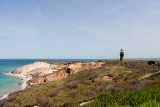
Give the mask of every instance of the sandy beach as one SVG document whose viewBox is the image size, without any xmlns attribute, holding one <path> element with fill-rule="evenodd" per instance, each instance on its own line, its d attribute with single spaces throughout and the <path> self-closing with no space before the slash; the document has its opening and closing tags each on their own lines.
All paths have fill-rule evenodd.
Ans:
<svg viewBox="0 0 160 107">
<path fill-rule="evenodd" d="M 26 82 L 27 82 L 28 79 L 26 77 L 19 74 L 13 74 L 10 72 L 5 74 L 7 75 L 14 76 L 18 77 L 22 79 L 22 82 L 20 83 L 22 83 L 20 88 L 15 89 L 1 90 L 0 91 L 0 100 L 4 99 L 4 98 L 8 97 L 9 94 L 19 90 L 22 90 L 26 88 L 27 86 Z"/>
</svg>

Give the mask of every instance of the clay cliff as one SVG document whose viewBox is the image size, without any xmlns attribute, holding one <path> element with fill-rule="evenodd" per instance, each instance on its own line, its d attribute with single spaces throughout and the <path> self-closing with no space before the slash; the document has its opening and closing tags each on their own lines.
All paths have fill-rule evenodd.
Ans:
<svg viewBox="0 0 160 107">
<path fill-rule="evenodd" d="M 50 81 L 55 81 L 64 79 L 80 71 L 83 72 L 85 70 L 90 70 L 102 67 L 102 66 L 104 63 L 103 61 L 95 62 L 78 62 L 62 63 L 55 63 L 47 61 L 37 61 L 37 62 L 23 66 L 13 71 L 12 74 L 15 74 L 20 76 L 24 78 L 24 77 L 27 78 L 28 82 L 26 83 L 31 85 L 35 84 L 42 83 Z"/>
</svg>

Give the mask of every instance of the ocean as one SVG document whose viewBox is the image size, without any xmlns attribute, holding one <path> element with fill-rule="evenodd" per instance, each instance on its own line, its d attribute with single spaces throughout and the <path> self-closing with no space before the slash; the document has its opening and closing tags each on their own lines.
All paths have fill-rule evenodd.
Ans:
<svg viewBox="0 0 160 107">
<path fill-rule="evenodd" d="M 65 62 L 80 61 L 85 61 L 92 62 L 97 61 L 102 59 L 0 59 L 0 96 L 2 96 L 2 95 L 12 91 L 13 90 L 17 89 L 17 90 L 21 88 L 19 87 L 22 87 L 17 84 L 23 81 L 20 78 L 12 76 L 6 75 L 7 72 L 11 72 L 21 66 L 27 65 L 28 64 L 36 62 L 34 61 L 45 60 L 57 62 Z M 158 59 L 141 59 L 144 60 L 160 60 Z M 133 60 L 142 60 L 140 59 L 130 59 Z M 109 59 L 112 60 L 119 60 L 117 59 Z"/>
<path fill-rule="evenodd" d="M 17 84 L 23 81 L 20 78 L 8 75 L 6 75 L 7 72 L 11 72 L 21 66 L 27 65 L 28 64 L 36 62 L 34 61 L 45 60 L 57 62 L 65 62 L 80 61 L 87 61 L 91 62 L 93 61 L 97 61 L 100 59 L 0 59 L 0 96 L 2 92 L 5 93 L 5 92 L 17 89 L 18 89 L 21 87 Z"/>
</svg>

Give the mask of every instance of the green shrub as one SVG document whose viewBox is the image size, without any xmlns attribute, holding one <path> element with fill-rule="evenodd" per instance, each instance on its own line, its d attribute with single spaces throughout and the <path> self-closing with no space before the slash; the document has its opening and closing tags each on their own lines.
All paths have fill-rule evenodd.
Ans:
<svg viewBox="0 0 160 107">
<path fill-rule="evenodd" d="M 11 102 L 7 102 L 2 106 L 5 107 L 15 107 L 13 103 Z"/>
<path fill-rule="evenodd" d="M 78 86 L 78 81 L 73 81 L 65 85 L 68 87 L 71 88 L 71 89 L 79 87 Z"/>
<path fill-rule="evenodd" d="M 98 106 L 96 105 L 104 107 L 107 106 L 113 106 L 118 104 L 118 106 L 137 106 L 145 104 L 147 104 L 147 102 L 154 100 L 154 101 L 159 102 L 160 102 L 160 89 L 158 88 L 154 89 L 144 90 L 139 90 L 134 92 L 130 92 L 130 93 L 125 92 L 117 94 L 106 94 L 102 95 L 95 101 L 89 105 L 86 106 Z"/>
<path fill-rule="evenodd" d="M 92 82 L 88 80 L 85 80 L 81 82 L 86 85 L 91 85 L 92 83 Z"/>
<path fill-rule="evenodd" d="M 81 93 L 80 92 L 79 90 L 73 90 L 69 92 L 70 95 L 75 96 Z"/>
<path fill-rule="evenodd" d="M 45 107 L 50 106 L 49 99 L 48 97 L 40 97 L 37 99 L 37 103 L 41 105 L 43 107 Z"/>
<path fill-rule="evenodd" d="M 92 97 L 95 96 L 93 91 L 91 90 L 85 90 L 81 93 L 84 95 L 88 97 Z"/>
<path fill-rule="evenodd" d="M 48 94 L 49 97 L 53 97 L 57 95 L 58 93 L 58 89 L 52 89 Z"/>
<path fill-rule="evenodd" d="M 71 98 L 67 98 L 63 103 L 62 107 L 68 107 L 72 105 L 73 107 L 74 103 L 73 100 Z"/>
</svg>

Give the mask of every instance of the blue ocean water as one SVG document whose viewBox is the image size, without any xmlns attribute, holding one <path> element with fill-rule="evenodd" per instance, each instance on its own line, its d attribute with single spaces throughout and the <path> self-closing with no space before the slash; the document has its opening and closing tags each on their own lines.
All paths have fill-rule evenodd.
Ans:
<svg viewBox="0 0 160 107">
<path fill-rule="evenodd" d="M 97 61 L 102 59 L 0 59 L 0 90 L 14 89 L 19 87 L 21 86 L 18 86 L 18 83 L 23 81 L 20 78 L 12 76 L 6 75 L 6 72 L 11 72 L 21 66 L 26 65 L 30 63 L 34 63 L 35 61 L 44 60 L 52 61 L 57 62 L 65 62 L 80 61 L 85 61 L 92 62 Z M 152 60 L 150 59 L 129 59 L 132 60 Z M 119 60 L 117 59 L 109 59 L 112 60 Z M 151 59 L 154 60 L 160 60 L 160 59 Z"/>
<path fill-rule="evenodd" d="M 6 75 L 7 72 L 11 72 L 21 66 L 26 65 L 32 63 L 36 62 L 34 61 L 45 60 L 57 62 L 65 62 L 80 61 L 88 61 L 90 62 L 100 60 L 98 59 L 0 59 L 0 90 L 9 90 L 13 88 L 13 89 L 18 88 L 20 88 L 20 86 L 18 86 L 18 83 L 22 82 L 22 80 L 20 78 L 12 76 Z"/>
<path fill-rule="evenodd" d="M 17 77 L 6 75 L 6 72 L 11 72 L 15 69 L 21 66 L 25 65 L 29 63 L 30 63 L 34 62 L 30 60 L 14 60 L 4 59 L 0 59 L 0 90 L 12 89 L 20 87 L 19 85 L 18 87 L 18 83 L 21 82 L 21 79 Z"/>
</svg>

